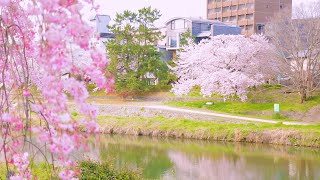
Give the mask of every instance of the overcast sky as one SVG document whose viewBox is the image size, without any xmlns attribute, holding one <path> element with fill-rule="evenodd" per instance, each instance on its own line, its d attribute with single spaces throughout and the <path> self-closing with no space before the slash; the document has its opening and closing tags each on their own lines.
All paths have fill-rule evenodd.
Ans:
<svg viewBox="0 0 320 180">
<path fill-rule="evenodd" d="M 165 22 L 169 19 L 173 17 L 202 17 L 206 18 L 206 4 L 207 0 L 95 0 L 100 5 L 99 14 L 105 14 L 110 15 L 113 20 L 117 12 L 120 13 L 126 10 L 130 10 L 135 11 L 144 7 L 151 6 L 160 10 L 162 16 L 160 20 L 156 24 L 159 26 L 163 26 Z M 315 0 L 293 0 L 293 6 L 297 5 L 301 3 L 307 3 Z"/>
</svg>

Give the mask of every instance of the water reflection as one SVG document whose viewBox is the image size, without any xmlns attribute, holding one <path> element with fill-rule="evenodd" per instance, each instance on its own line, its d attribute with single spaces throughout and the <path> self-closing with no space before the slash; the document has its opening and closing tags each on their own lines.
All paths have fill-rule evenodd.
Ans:
<svg viewBox="0 0 320 180">
<path fill-rule="evenodd" d="M 221 180 L 228 179 L 262 180 L 266 179 L 320 179 L 320 151 L 316 149 L 306 148 L 300 148 L 281 146 L 271 146 L 252 144 L 244 144 L 222 143 L 203 141 L 179 140 L 159 138 L 119 136 L 99 136 L 90 138 L 89 153 L 82 153 L 78 152 L 75 156 L 80 157 L 84 157 L 92 159 L 112 162 L 114 166 L 119 168 L 126 167 L 132 169 L 139 169 L 145 178 L 152 179 L 177 179 L 190 180 L 201 179 L 205 180 L 212 179 L 217 179 Z"/>
</svg>

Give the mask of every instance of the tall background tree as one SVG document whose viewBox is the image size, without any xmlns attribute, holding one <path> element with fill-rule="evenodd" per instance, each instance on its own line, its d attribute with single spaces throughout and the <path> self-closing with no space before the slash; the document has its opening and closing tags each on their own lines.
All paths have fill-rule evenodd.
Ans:
<svg viewBox="0 0 320 180">
<path fill-rule="evenodd" d="M 308 6 L 302 5 L 295 9 L 295 13 L 291 18 L 291 10 L 287 10 L 274 16 L 266 28 L 266 35 L 271 38 L 271 42 L 275 47 L 277 58 L 282 65 L 281 70 L 282 74 L 289 77 L 291 81 L 289 88 L 300 93 L 301 103 L 305 102 L 308 97 L 312 97 L 315 90 L 319 89 L 320 81 L 320 8 L 320 2 L 316 2 Z"/>
<path fill-rule="evenodd" d="M 110 40 L 106 45 L 108 53 L 110 57 L 110 65 L 108 68 L 108 74 L 114 76 L 115 80 L 115 87 L 118 92 L 123 93 L 137 93 L 147 91 L 150 87 L 150 79 L 160 79 L 158 80 L 166 79 L 168 69 L 165 63 L 160 60 L 161 55 L 155 46 L 157 41 L 163 38 L 159 30 L 155 28 L 154 22 L 161 16 L 159 11 L 150 7 L 138 10 L 138 13 L 127 11 L 116 15 L 115 24 L 110 27 L 110 30 L 117 35 L 114 40 Z"/>
</svg>

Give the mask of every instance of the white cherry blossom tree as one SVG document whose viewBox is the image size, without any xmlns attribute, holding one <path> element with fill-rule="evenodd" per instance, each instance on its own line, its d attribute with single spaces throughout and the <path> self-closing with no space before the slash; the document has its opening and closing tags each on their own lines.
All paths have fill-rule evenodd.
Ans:
<svg viewBox="0 0 320 180">
<path fill-rule="evenodd" d="M 198 44 L 191 43 L 183 48 L 183 51 L 179 52 L 178 57 L 179 57 L 175 62 L 176 66 L 172 68 L 178 79 L 172 90 L 175 94 L 180 95 L 186 94 L 195 86 L 201 86 L 201 94 L 205 96 L 210 96 L 214 93 L 221 95 L 226 98 L 237 95 L 244 102 L 247 98 L 247 88 L 259 85 L 265 82 L 265 80 L 271 77 L 276 73 L 277 67 L 276 61 L 273 60 L 273 56 L 271 52 L 271 47 L 265 37 L 260 35 L 254 35 L 248 38 L 240 35 L 220 35 L 202 41 Z"/>
</svg>

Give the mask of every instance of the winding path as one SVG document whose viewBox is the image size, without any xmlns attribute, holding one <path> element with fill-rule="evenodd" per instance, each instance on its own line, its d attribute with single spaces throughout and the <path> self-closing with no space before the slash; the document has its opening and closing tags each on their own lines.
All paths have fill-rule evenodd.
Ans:
<svg viewBox="0 0 320 180">
<path fill-rule="evenodd" d="M 270 123 L 274 124 L 279 123 L 279 121 L 271 120 L 266 120 L 262 119 L 254 118 L 239 116 L 223 114 L 210 112 L 196 110 L 192 110 L 188 109 L 171 107 L 163 105 L 151 105 L 149 106 L 145 106 L 145 108 L 148 108 L 165 110 L 179 112 L 196 114 L 212 116 L 226 118 L 241 120 L 245 121 L 249 121 L 265 123 Z M 283 124 L 288 125 L 310 125 L 310 123 L 296 122 L 281 121 Z"/>
<path fill-rule="evenodd" d="M 225 114 L 212 112 L 203 110 L 198 110 L 182 108 L 172 107 L 165 105 L 164 105 L 160 102 L 150 102 L 146 101 L 142 102 L 138 102 L 120 103 L 97 103 L 99 102 L 93 103 L 99 106 L 100 112 L 104 112 L 102 114 L 108 115 L 108 113 L 113 112 L 111 115 L 123 115 L 123 111 L 114 112 L 120 109 L 126 109 L 126 111 L 130 111 L 129 114 L 135 114 L 142 109 L 148 110 L 154 112 L 158 112 L 163 114 L 170 113 L 177 113 L 187 115 L 197 115 L 206 117 L 210 117 L 210 119 L 205 119 L 211 121 L 222 119 L 220 118 L 231 120 L 235 120 L 245 122 L 252 121 L 250 122 L 268 123 L 275 124 L 280 122 L 280 121 L 255 118 L 232 115 Z M 312 123 L 299 122 L 281 121 L 284 125 L 311 125 Z"/>
</svg>

